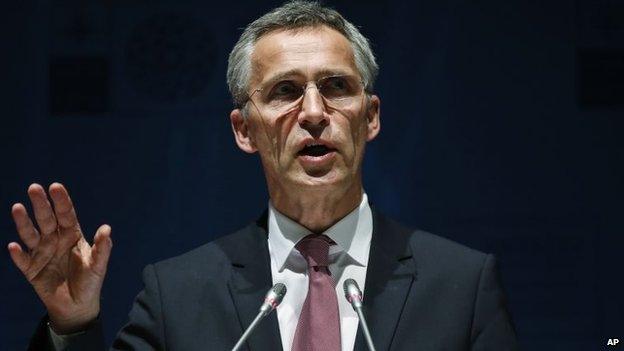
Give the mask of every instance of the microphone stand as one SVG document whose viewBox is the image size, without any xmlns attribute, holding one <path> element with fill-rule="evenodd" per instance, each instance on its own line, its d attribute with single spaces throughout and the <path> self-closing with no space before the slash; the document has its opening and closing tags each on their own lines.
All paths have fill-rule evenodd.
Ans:
<svg viewBox="0 0 624 351">
<path fill-rule="evenodd" d="M 264 317 L 265 317 L 278 306 L 281 302 L 287 290 L 285 285 L 281 283 L 277 283 L 270 289 L 266 295 L 263 303 L 260 308 L 259 312 L 232 349 L 232 351 L 236 351 L 240 350 L 245 342 L 251 334 L 256 328 Z"/>
<path fill-rule="evenodd" d="M 376 351 L 375 347 L 373 343 L 367 323 L 362 311 L 361 304 L 360 307 L 354 307 L 355 310 L 359 318 L 360 324 L 362 328 L 363 334 L 367 344 L 369 350 L 372 351 Z"/>
<path fill-rule="evenodd" d="M 376 351 L 375 347 L 373 343 L 367 323 L 362 310 L 362 294 L 356 281 L 352 279 L 348 279 L 344 282 L 343 286 L 346 298 L 350 303 L 357 314 L 362 330 L 365 340 L 370 351 Z"/>
<path fill-rule="evenodd" d="M 269 312 L 266 312 L 260 311 L 252 322 L 245 331 L 236 344 L 233 348 L 232 351 L 236 351 L 240 350 L 243 345 L 251 334 L 255 329 L 260 322 L 268 313 Z"/>
</svg>

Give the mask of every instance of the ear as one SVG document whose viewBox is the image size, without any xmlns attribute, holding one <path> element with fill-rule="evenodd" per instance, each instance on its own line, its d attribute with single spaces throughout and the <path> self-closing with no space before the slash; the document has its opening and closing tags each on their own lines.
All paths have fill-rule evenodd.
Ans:
<svg viewBox="0 0 624 351">
<path fill-rule="evenodd" d="M 243 112 L 239 109 L 234 109 L 230 114 L 230 118 L 232 130 L 234 134 L 235 141 L 240 149 L 247 153 L 255 153 L 257 149 L 254 142 L 252 137 L 250 135 L 250 131 L 248 123 L 248 119 L 243 116 Z"/>
<path fill-rule="evenodd" d="M 367 121 L 367 141 L 373 140 L 378 134 L 380 130 L 380 101 L 379 97 L 375 95 L 371 95 L 368 102 Z"/>
</svg>

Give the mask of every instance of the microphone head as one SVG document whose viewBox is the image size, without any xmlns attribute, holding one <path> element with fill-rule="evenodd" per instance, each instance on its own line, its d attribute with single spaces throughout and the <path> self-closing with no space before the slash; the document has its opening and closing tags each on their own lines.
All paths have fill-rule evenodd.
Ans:
<svg viewBox="0 0 624 351">
<path fill-rule="evenodd" d="M 362 294 L 360 289 L 357 283 L 354 279 L 349 278 L 344 281 L 343 286 L 344 291 L 346 299 L 353 305 L 356 304 L 360 304 L 362 300 Z"/>
<path fill-rule="evenodd" d="M 271 292 L 272 291 L 277 295 L 279 302 L 281 302 L 287 291 L 285 284 L 281 283 L 277 283 L 271 288 Z"/>
<path fill-rule="evenodd" d="M 269 311 L 276 308 L 282 301 L 287 291 L 286 286 L 282 283 L 277 283 L 266 293 L 265 300 L 261 308 L 261 310 L 265 311 Z"/>
</svg>

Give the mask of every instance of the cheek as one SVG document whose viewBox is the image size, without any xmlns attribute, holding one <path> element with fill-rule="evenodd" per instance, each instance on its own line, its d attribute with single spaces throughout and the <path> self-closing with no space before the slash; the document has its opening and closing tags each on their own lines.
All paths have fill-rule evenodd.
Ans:
<svg viewBox="0 0 624 351">
<path fill-rule="evenodd" d="M 254 134 L 261 157 L 266 161 L 273 162 L 279 162 L 283 155 L 289 152 L 287 148 L 288 140 L 292 133 L 293 126 L 296 122 L 296 119 L 289 115 L 284 115 L 272 120 L 267 119 L 257 116 L 256 123 L 254 123 Z"/>
<path fill-rule="evenodd" d="M 351 140 L 348 141 L 353 145 L 354 150 L 360 149 L 363 144 L 365 144 L 366 139 L 367 135 L 367 125 L 366 116 L 360 111 L 355 111 L 349 116 L 347 121 L 348 125 L 345 129 L 346 130 L 348 129 L 350 134 L 349 136 Z"/>
<path fill-rule="evenodd" d="M 279 144 L 281 146 L 280 149 L 288 152 L 293 150 L 288 150 L 289 142 L 293 147 L 295 142 L 296 134 L 294 131 L 297 123 L 297 119 L 296 115 L 291 113 L 291 114 L 286 115 L 279 119 L 278 120 L 277 126 L 280 132 L 278 136 Z"/>
</svg>

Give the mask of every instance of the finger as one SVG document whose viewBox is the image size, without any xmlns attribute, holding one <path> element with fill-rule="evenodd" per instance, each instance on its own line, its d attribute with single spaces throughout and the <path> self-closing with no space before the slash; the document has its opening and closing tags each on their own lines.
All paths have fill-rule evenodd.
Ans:
<svg viewBox="0 0 624 351">
<path fill-rule="evenodd" d="M 49 193 L 54 205 L 54 211 L 57 222 L 59 226 L 60 234 L 60 242 L 63 251 L 64 251 L 75 245 L 78 240 L 83 236 L 80 228 L 72 201 L 65 187 L 59 183 L 52 183 L 49 188 Z"/>
<path fill-rule="evenodd" d="M 62 227 L 69 228 L 77 225 L 78 221 L 76 215 L 71 199 L 65 187 L 61 184 L 56 182 L 50 185 L 49 190 L 50 197 L 54 204 L 54 212 L 55 212 L 58 224 Z"/>
<path fill-rule="evenodd" d="M 24 252 L 19 244 L 14 242 L 8 243 L 8 248 L 11 258 L 14 263 L 22 273 L 26 274 L 27 271 L 30 265 L 30 258 L 28 254 Z"/>
<path fill-rule="evenodd" d="M 28 194 L 32 204 L 36 221 L 43 236 L 56 232 L 57 228 L 57 223 L 50 203 L 42 186 L 35 183 L 28 188 Z"/>
<path fill-rule="evenodd" d="M 98 229 L 95 235 L 94 240 L 94 244 L 92 248 L 92 263 L 94 271 L 101 276 L 105 275 L 107 266 L 112 248 L 112 241 L 110 237 L 112 229 L 109 225 L 101 225 Z"/>
<path fill-rule="evenodd" d="M 16 226 L 16 228 L 20 238 L 26 245 L 29 249 L 33 249 L 39 243 L 40 237 L 39 233 L 34 226 L 23 204 L 19 203 L 15 203 L 12 207 L 11 213 Z"/>
<path fill-rule="evenodd" d="M 46 267 L 57 251 L 58 241 L 57 226 L 56 219 L 54 215 L 50 204 L 43 188 L 39 184 L 33 183 L 28 189 L 28 194 L 32 204 L 36 221 L 39 226 L 40 232 L 40 239 L 39 244 L 35 247 L 31 253 L 30 265 L 25 273 L 26 277 L 32 282 L 42 269 Z"/>
</svg>

